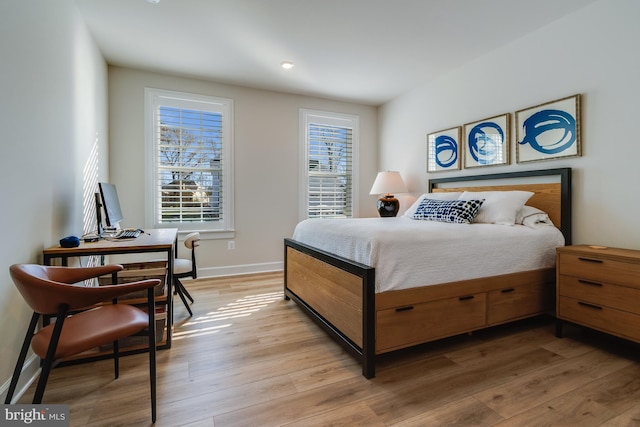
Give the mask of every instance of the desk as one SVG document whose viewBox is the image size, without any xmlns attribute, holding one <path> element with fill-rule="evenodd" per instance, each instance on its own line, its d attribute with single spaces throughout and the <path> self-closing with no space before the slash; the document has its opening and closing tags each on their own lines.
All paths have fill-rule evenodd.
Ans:
<svg viewBox="0 0 640 427">
<path fill-rule="evenodd" d="M 166 344 L 157 347 L 158 349 L 171 348 L 173 309 L 173 301 L 172 280 L 174 260 L 174 254 L 177 249 L 177 228 L 164 228 L 147 230 L 135 239 L 110 240 L 104 239 L 94 242 L 83 242 L 77 247 L 63 249 L 60 245 L 43 250 L 43 261 L 44 265 L 50 265 L 53 259 L 60 258 L 63 266 L 68 265 L 68 257 L 74 257 L 100 255 L 133 254 L 160 252 L 166 253 L 167 259 L 167 335 Z"/>
</svg>

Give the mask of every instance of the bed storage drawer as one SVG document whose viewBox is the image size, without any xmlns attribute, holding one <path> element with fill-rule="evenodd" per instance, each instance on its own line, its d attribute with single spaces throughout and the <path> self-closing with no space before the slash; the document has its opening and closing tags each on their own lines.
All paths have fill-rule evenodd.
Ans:
<svg viewBox="0 0 640 427">
<path fill-rule="evenodd" d="M 553 281 L 550 283 L 536 283 L 493 290 L 488 292 L 487 313 L 487 325 L 493 325 L 550 311 L 554 309 L 554 296 L 555 290 Z"/>
<path fill-rule="evenodd" d="M 399 348 L 407 347 L 408 343 L 417 344 L 481 328 L 485 325 L 486 311 L 486 293 L 479 293 L 471 295 L 381 310 L 377 312 L 376 353 L 382 353 Z"/>
</svg>

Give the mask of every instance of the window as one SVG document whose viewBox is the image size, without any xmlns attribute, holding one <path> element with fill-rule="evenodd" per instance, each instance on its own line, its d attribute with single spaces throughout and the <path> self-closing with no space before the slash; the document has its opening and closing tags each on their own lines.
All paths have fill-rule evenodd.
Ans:
<svg viewBox="0 0 640 427">
<path fill-rule="evenodd" d="M 147 221 L 155 227 L 173 227 L 183 231 L 198 230 L 202 231 L 229 232 L 233 231 L 232 146 L 232 100 L 146 88 L 147 150 Z"/>
<path fill-rule="evenodd" d="M 354 195 L 358 193 L 355 188 L 356 164 L 353 154 L 356 150 L 358 139 L 358 116 L 307 110 L 302 109 L 300 119 L 302 152 L 300 176 L 301 185 L 300 189 L 301 197 L 300 218 L 340 218 L 356 216 Z"/>
</svg>

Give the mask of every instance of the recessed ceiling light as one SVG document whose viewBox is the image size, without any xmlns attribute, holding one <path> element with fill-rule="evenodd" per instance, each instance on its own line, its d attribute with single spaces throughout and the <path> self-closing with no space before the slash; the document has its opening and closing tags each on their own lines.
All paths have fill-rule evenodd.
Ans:
<svg viewBox="0 0 640 427">
<path fill-rule="evenodd" d="M 287 69 L 291 69 L 294 65 L 294 63 L 290 61 L 282 61 L 281 64 L 282 68 Z"/>
<path fill-rule="evenodd" d="M 145 0 L 149 3 L 153 4 L 157 4 L 161 1 L 159 0 Z"/>
</svg>

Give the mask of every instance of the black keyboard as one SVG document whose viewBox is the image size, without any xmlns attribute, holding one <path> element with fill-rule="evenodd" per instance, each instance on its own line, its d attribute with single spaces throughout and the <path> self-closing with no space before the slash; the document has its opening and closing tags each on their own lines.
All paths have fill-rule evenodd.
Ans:
<svg viewBox="0 0 640 427">
<path fill-rule="evenodd" d="M 141 230 L 134 230 L 124 229 L 119 231 L 118 231 L 114 238 L 119 239 L 129 239 L 136 238 L 141 234 Z"/>
</svg>

